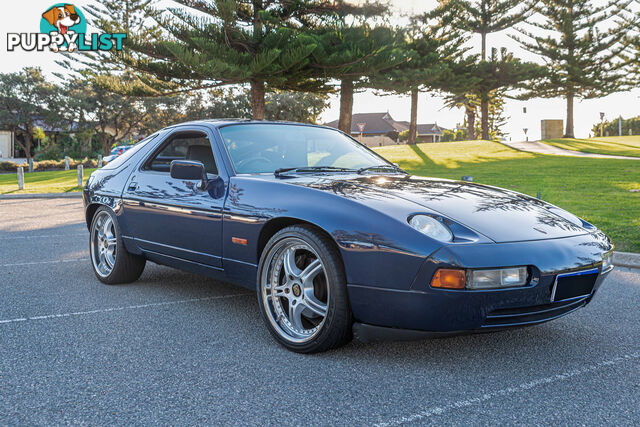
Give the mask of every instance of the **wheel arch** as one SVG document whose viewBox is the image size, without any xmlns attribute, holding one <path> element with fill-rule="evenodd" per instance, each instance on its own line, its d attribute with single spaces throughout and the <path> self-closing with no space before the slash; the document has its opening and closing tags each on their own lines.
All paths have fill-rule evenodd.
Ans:
<svg viewBox="0 0 640 427">
<path fill-rule="evenodd" d="M 116 208 L 106 203 L 94 202 L 90 202 L 85 209 L 85 216 L 87 228 L 90 228 L 94 217 L 97 211 L 100 207 L 105 207 L 109 209 L 117 215 L 118 213 L 118 205 L 116 205 Z"/>
<path fill-rule="evenodd" d="M 264 224 L 260 232 L 258 240 L 256 259 L 260 260 L 263 251 L 267 243 L 271 237 L 284 228 L 295 225 L 306 225 L 314 228 L 326 236 L 332 243 L 340 256 L 340 259 L 343 264 L 343 269 L 345 266 L 340 247 L 333 236 L 326 230 L 322 227 L 309 221 L 293 217 L 277 217 L 271 219 Z"/>
<path fill-rule="evenodd" d="M 99 203 L 91 203 L 86 207 L 85 212 L 85 216 L 87 228 L 90 229 L 91 225 L 92 222 L 96 212 L 100 206 L 107 206 Z"/>
</svg>

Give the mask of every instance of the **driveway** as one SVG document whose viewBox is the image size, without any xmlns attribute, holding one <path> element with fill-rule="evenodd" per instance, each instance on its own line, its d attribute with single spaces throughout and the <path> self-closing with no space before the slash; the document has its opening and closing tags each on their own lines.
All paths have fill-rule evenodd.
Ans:
<svg viewBox="0 0 640 427">
<path fill-rule="evenodd" d="M 308 356 L 291 353 L 276 344 L 261 321 L 255 294 L 234 286 L 149 263 L 139 282 L 111 287 L 98 282 L 89 266 L 87 233 L 80 199 L 0 200 L 0 425 L 118 424 L 225 425 L 502 425 L 507 424 L 640 425 L 640 271 L 614 269 L 590 305 L 558 320 L 532 327 L 496 333 L 402 343 L 353 343 L 335 351 Z"/>
<path fill-rule="evenodd" d="M 539 141 L 526 141 L 528 142 L 521 141 L 517 142 L 507 141 L 497 141 L 502 144 L 520 151 L 533 152 L 531 153 L 556 155 L 580 157 L 595 158 L 617 159 L 636 160 L 640 160 L 639 157 L 608 155 L 588 153 L 564 149 L 545 144 Z"/>
</svg>

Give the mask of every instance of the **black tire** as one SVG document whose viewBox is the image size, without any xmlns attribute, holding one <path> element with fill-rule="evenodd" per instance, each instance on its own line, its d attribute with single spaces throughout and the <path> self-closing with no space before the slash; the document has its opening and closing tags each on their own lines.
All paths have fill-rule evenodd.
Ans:
<svg viewBox="0 0 640 427">
<path fill-rule="evenodd" d="M 145 267 L 146 261 L 143 257 L 129 253 L 125 248 L 117 218 L 114 212 L 105 205 L 97 209 L 93 217 L 90 229 L 90 255 L 92 268 L 97 278 L 102 282 L 111 285 L 135 282 L 141 275 Z M 100 263 L 99 256 L 96 252 L 100 246 L 98 235 L 98 221 L 105 221 L 105 214 L 110 217 L 113 225 L 111 229 L 115 237 L 115 253 L 113 265 L 110 271 L 106 270 L 99 271 Z"/>
<path fill-rule="evenodd" d="M 317 353 L 341 346 L 350 341 L 352 337 L 352 315 L 349 303 L 343 262 L 333 241 L 323 233 L 314 227 L 307 225 L 295 225 L 280 230 L 268 241 L 261 255 L 258 270 L 258 300 L 265 324 L 277 341 L 289 350 L 299 353 Z M 284 280 L 288 277 L 283 263 L 281 267 L 277 262 L 278 257 L 283 257 L 289 242 L 302 242 L 312 249 L 310 256 L 313 261 L 320 260 L 324 275 L 315 276 L 311 281 L 313 288 L 317 287 L 318 279 L 325 288 L 324 296 L 326 300 L 324 320 L 314 328 L 315 332 L 304 342 L 294 342 L 292 337 L 287 335 L 274 312 L 276 285 L 272 283 L 274 271 L 281 269 Z M 300 303 L 305 305 L 306 291 L 298 287 L 298 293 L 302 294 Z M 294 264 L 299 259 L 294 251 Z M 304 273 L 304 266 L 298 266 Z M 291 288 L 290 298 L 294 298 Z M 286 286 L 279 283 L 280 289 Z M 291 302 L 283 303 L 290 307 Z M 301 288 L 308 290 L 308 286 Z M 305 317 L 305 322 L 310 321 Z"/>
</svg>

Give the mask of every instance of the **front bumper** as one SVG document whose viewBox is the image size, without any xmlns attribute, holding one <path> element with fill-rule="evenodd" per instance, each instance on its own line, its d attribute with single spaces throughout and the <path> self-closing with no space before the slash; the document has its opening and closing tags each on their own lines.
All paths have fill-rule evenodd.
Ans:
<svg viewBox="0 0 640 427">
<path fill-rule="evenodd" d="M 452 245 L 442 248 L 425 261 L 409 290 L 400 290 L 352 284 L 348 285 L 351 306 L 356 322 L 369 325 L 416 331 L 426 331 L 437 334 L 500 329 L 507 327 L 533 325 L 560 317 L 588 304 L 604 280 L 609 271 L 601 271 L 603 253 L 613 248 L 605 236 L 599 233 L 561 239 L 499 244 L 473 245 Z M 438 268 L 495 268 L 528 265 L 538 282 L 521 288 L 486 290 L 458 290 L 436 289 L 429 287 L 431 277 Z M 552 302 L 552 291 L 556 276 L 563 273 L 591 269 L 598 269 L 598 275 L 593 290 L 589 295 L 569 301 Z"/>
</svg>

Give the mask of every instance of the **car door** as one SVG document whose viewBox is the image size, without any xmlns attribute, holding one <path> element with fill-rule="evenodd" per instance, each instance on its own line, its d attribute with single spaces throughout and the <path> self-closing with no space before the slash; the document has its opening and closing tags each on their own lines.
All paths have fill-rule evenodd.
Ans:
<svg viewBox="0 0 640 427">
<path fill-rule="evenodd" d="M 207 191 L 199 188 L 200 181 L 175 179 L 170 176 L 170 164 L 172 160 L 193 160 L 202 162 L 205 166 L 210 180 L 218 178 L 227 181 L 226 174 L 217 168 L 221 165 L 219 154 L 212 135 L 208 128 L 194 126 L 178 128 L 168 134 L 165 139 L 138 167 L 131 175 L 123 192 L 123 200 L 125 218 L 136 242 L 141 249 L 215 267 L 222 268 L 222 213 L 225 191 Z"/>
</svg>

